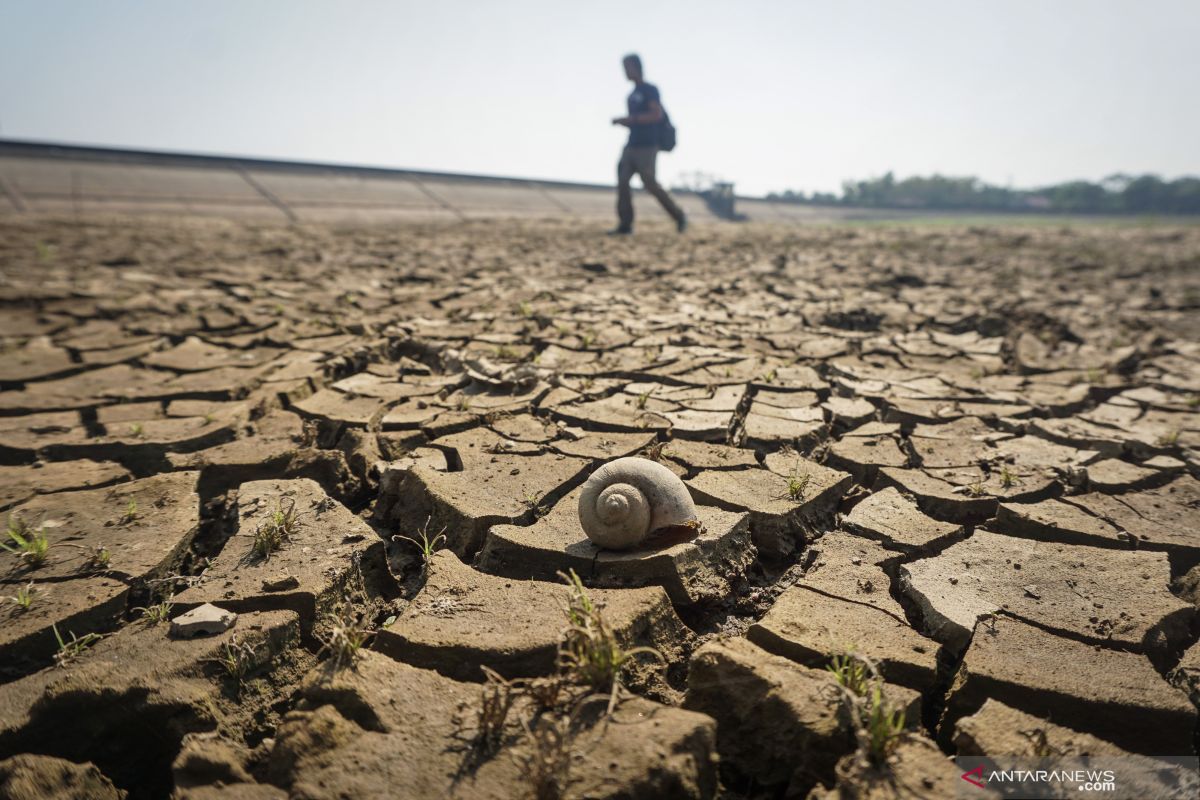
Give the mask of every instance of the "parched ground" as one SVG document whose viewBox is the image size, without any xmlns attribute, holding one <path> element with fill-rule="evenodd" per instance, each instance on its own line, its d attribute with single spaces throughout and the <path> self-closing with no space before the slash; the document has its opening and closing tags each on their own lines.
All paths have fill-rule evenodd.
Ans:
<svg viewBox="0 0 1200 800">
<path fill-rule="evenodd" d="M 1195 754 L 1200 675 L 1200 227 L 701 227 L 681 238 L 656 229 L 619 241 L 561 223 L 486 222 L 349 230 L 186 221 L 51 221 L 26 218 L 0 222 L 0 510 L 9 520 L 0 573 L 0 796 L 22 797 L 336 798 L 395 797 L 948 797 L 960 784 L 952 755 L 1051 757 L 1066 755 L 1183 756 Z M 696 502 L 703 530 L 624 553 L 600 552 L 585 539 L 575 514 L 581 485 L 601 462 L 638 453 L 676 472 Z M 568 569 L 576 572 L 622 647 L 654 647 L 630 660 L 615 707 L 562 675 Z M 866 663 L 882 688 L 876 709 L 903 712 L 903 733 L 869 725 L 872 698 L 849 695 L 825 666 L 849 653 Z M 208 636 L 185 637 L 168 622 L 207 603 L 233 613 Z M 1164 768 L 1142 796 L 1193 796 L 1196 774 Z"/>
</svg>

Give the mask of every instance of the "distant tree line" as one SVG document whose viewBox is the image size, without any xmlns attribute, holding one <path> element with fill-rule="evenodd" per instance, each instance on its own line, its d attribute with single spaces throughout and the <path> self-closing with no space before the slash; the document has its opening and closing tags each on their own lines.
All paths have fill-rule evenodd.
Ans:
<svg viewBox="0 0 1200 800">
<path fill-rule="evenodd" d="M 994 186 L 972 177 L 916 176 L 897 181 L 889 171 L 883 177 L 860 181 L 845 181 L 841 195 L 817 192 L 811 195 L 790 191 L 768 194 L 768 199 L 782 202 L 867 207 L 926 209 L 1123 214 L 1200 214 L 1200 177 L 1184 177 L 1167 181 L 1153 175 L 1134 176 L 1119 174 L 1111 176 L 1098 183 L 1075 181 L 1034 189 L 1014 189 Z"/>
</svg>

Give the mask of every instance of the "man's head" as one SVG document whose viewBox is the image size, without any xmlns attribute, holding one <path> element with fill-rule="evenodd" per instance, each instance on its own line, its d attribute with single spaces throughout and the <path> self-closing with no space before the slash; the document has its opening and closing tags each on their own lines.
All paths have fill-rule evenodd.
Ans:
<svg viewBox="0 0 1200 800">
<path fill-rule="evenodd" d="M 631 53 L 625 56 L 622 61 L 626 76 L 630 80 L 636 82 L 641 81 L 643 73 L 641 60 L 639 56 Z"/>
</svg>

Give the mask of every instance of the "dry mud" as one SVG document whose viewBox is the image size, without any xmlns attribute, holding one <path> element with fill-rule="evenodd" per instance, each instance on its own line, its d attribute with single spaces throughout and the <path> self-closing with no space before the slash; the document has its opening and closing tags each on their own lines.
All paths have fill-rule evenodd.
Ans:
<svg viewBox="0 0 1200 800">
<path fill-rule="evenodd" d="M 0 553 L 0 795 L 15 797 L 928 797 L 955 791 L 954 754 L 1193 754 L 1200 697 L 1200 228 L 700 228 L 682 238 L 657 230 L 618 242 L 559 223 L 473 223 L 351 230 L 179 221 L 23 221 L 1 222 L 0 510 L 27 540 L 45 538 L 44 554 Z M 622 553 L 599 551 L 584 538 L 574 511 L 582 482 L 599 463 L 633 453 L 657 459 L 683 478 L 699 508 L 703 531 Z M 631 661 L 620 703 L 515 698 L 504 724 L 487 735 L 476 712 L 506 684 L 551 687 L 565 628 L 563 571 L 575 570 L 623 645 L 655 648 Z M 878 757 L 865 750 L 859 717 L 825 666 L 847 651 L 871 660 L 907 727 Z M 234 627 L 207 637 L 176 639 L 150 609 L 167 601 L 169 619 L 209 603 L 238 615 Z M 373 632 L 355 658 L 337 658 L 346 630 Z M 286 535 L 266 554 L 259 539 L 286 518 Z M 1188 791 L 1190 777 L 1167 773 L 1157 791 Z M 437 547 L 426 565 L 410 540 L 426 534 Z"/>
</svg>

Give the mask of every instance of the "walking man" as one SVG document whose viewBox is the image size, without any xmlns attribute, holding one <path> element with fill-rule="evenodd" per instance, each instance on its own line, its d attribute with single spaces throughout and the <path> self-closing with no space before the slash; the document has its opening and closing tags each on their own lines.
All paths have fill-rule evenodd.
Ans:
<svg viewBox="0 0 1200 800">
<path fill-rule="evenodd" d="M 665 115 L 657 87 L 644 81 L 641 60 L 636 54 L 629 54 L 623 60 L 626 77 L 636 85 L 627 100 L 628 115 L 612 119 L 613 124 L 628 127 L 631 132 L 618 164 L 618 195 L 617 210 L 619 225 L 610 234 L 625 235 L 632 233 L 634 216 L 631 187 L 633 174 L 639 175 L 644 188 L 656 198 L 675 222 L 678 232 L 684 232 L 687 224 L 686 217 L 668 193 L 656 180 L 656 157 L 660 147 L 660 131 Z"/>
</svg>

